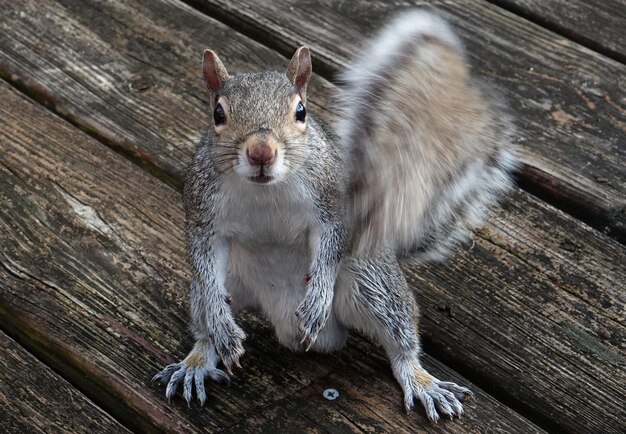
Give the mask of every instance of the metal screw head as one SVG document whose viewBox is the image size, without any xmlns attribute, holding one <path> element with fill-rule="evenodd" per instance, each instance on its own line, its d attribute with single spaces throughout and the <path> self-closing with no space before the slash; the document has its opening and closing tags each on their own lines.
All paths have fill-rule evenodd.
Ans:
<svg viewBox="0 0 626 434">
<path fill-rule="evenodd" d="M 339 392 L 335 389 L 331 388 L 327 388 L 329 389 L 324 390 L 323 395 L 325 399 L 333 401 L 339 398 Z"/>
</svg>

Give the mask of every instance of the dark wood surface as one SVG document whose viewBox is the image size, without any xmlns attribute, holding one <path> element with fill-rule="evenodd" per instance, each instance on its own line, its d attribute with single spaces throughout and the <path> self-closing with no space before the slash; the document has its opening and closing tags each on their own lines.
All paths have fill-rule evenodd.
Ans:
<svg viewBox="0 0 626 434">
<path fill-rule="evenodd" d="M 626 2 L 622 0 L 487 0 L 511 11 L 589 47 L 594 50 L 604 54 L 624 63 L 626 62 Z"/>
<path fill-rule="evenodd" d="M 624 92 L 626 69 L 624 65 L 589 50 L 486 1 L 476 0 L 464 2 L 412 1 L 399 4 L 375 0 L 364 0 L 357 2 L 303 0 L 295 4 L 289 0 L 273 0 L 262 2 L 243 0 L 234 3 L 215 0 L 185 0 L 288 56 L 299 45 L 306 44 L 313 48 L 314 68 L 327 78 L 333 77 L 337 70 L 347 64 L 352 53 L 360 48 L 365 37 L 372 34 L 396 12 L 412 5 L 423 6 L 434 4 L 445 18 L 449 19 L 464 41 L 476 76 L 483 78 L 506 97 L 517 119 L 524 164 L 520 176 L 523 187 L 626 243 L 626 146 L 623 139 L 626 132 L 626 100 L 620 97 Z"/>
<path fill-rule="evenodd" d="M 408 258 L 403 267 L 420 300 L 425 346 L 435 356 L 424 359 L 436 375 L 470 385 L 478 392 L 462 420 L 437 426 L 427 423 L 420 412 L 404 415 L 399 391 L 382 351 L 356 336 L 346 350 L 333 355 L 294 355 L 278 347 L 267 324 L 251 314 L 241 320 L 249 335 L 243 365 L 230 387 L 209 387 L 211 398 L 206 408 L 188 407 L 178 398 L 171 406 L 148 380 L 162 365 L 184 357 L 190 346 L 186 300 L 187 268 L 183 255 L 180 195 L 181 171 L 205 126 L 207 116 L 199 64 L 203 48 L 216 48 L 230 70 L 256 70 L 287 65 L 286 55 L 298 44 L 308 43 L 318 50 L 320 70 L 329 77 L 359 40 L 372 31 L 390 11 L 382 2 L 361 2 L 363 9 L 326 1 L 313 8 L 306 1 L 272 14 L 279 1 L 268 2 L 264 10 L 245 0 L 204 9 L 235 28 L 230 28 L 179 1 L 118 0 L 114 2 L 67 0 L 0 1 L 0 75 L 18 90 L 2 82 L 0 97 L 0 327 L 126 426 L 139 431 L 322 432 L 534 432 L 540 429 L 510 407 L 551 431 L 616 432 L 623 430 L 626 368 L 626 250 L 624 246 L 522 190 L 514 190 L 470 246 L 448 263 L 416 268 Z M 461 8 L 443 5 L 467 41 L 477 71 L 502 87 L 523 117 L 525 166 L 522 187 L 540 192 L 561 207 L 619 238 L 624 200 L 622 66 L 489 4 L 476 0 Z M 313 111 L 332 122 L 334 86 L 317 75 L 311 88 Z M 343 392 L 340 401 L 324 401 L 320 392 L 331 386 Z M 589 179 L 589 165 L 609 171 Z M 246 32 L 272 48 L 267 48 L 236 31 Z M 50 114 L 54 111 L 84 132 Z M 151 173 L 129 163 L 128 158 Z"/>
<path fill-rule="evenodd" d="M 48 433 L 52 432 L 83 433 L 131 433 L 98 407 L 64 379 L 34 357 L 0 330 L 0 404 L 0 433 Z"/>
<path fill-rule="evenodd" d="M 255 420 L 268 424 L 283 407 L 333 387 L 343 392 L 342 401 L 319 408 L 311 401 L 302 413 L 280 423 L 299 424 L 303 429 L 324 431 L 338 420 L 344 422 L 333 429 L 337 432 L 361 431 L 354 424 L 379 427 L 377 431 L 439 432 L 438 426 L 430 423 L 419 411 L 404 414 L 401 395 L 381 350 L 357 337 L 347 349 L 333 355 L 296 355 L 279 347 L 266 323 L 249 314 L 242 321 L 251 338 L 246 342 L 245 369 L 239 371 L 230 386 L 210 386 L 207 406 L 187 408 L 179 397 L 170 405 L 164 397 L 164 389 L 150 384 L 151 377 L 161 366 L 184 357 L 189 348 L 186 296 L 187 279 L 182 238 L 182 214 L 179 194 L 94 140 L 4 85 L 0 86 L 0 99 L 6 103 L 0 109 L 0 144 L 3 150 L 0 160 L 0 200 L 4 205 L 0 211 L 0 262 L 0 320 L 5 327 L 37 355 L 77 384 L 88 396 L 133 429 L 146 432 L 161 431 L 191 432 L 214 431 L 242 424 L 252 429 Z M 538 428 L 432 358 L 426 357 L 425 362 L 434 374 L 472 386 L 478 398 L 468 403 L 467 417 L 444 425 L 449 432 L 493 430 L 539 432 Z"/>
<path fill-rule="evenodd" d="M 626 356 L 626 294 L 624 287 L 626 252 L 622 245 L 598 239 L 596 232 L 584 227 L 573 228 L 571 217 L 526 199 L 519 192 L 506 202 L 481 232 L 473 248 L 458 254 L 451 262 L 416 269 L 408 259 L 404 268 L 410 283 L 415 287 L 422 306 L 423 333 L 432 351 L 454 366 L 463 366 L 473 375 L 469 378 L 483 378 L 497 396 L 505 396 L 558 431 L 577 432 L 619 432 L 626 417 L 626 411 L 621 403 L 626 401 Z M 612 380 L 600 386 L 598 380 L 607 374 Z"/>
</svg>

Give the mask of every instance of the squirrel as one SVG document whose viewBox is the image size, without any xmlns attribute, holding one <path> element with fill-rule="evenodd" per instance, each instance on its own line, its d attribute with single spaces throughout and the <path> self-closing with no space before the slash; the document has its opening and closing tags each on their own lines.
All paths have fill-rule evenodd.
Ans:
<svg viewBox="0 0 626 434">
<path fill-rule="evenodd" d="M 209 94 L 213 119 L 188 168 L 184 185 L 185 231 L 192 274 L 190 300 L 194 348 L 183 361 L 166 366 L 153 380 L 167 384 L 166 397 L 170 400 L 181 383 L 184 399 L 190 404 L 193 386 L 202 406 L 206 400 L 205 379 L 228 381 L 230 376 L 217 366 L 220 360 L 230 375 L 244 353 L 245 334 L 234 319 L 244 308 L 260 311 L 273 325 L 278 343 L 293 350 L 335 351 L 343 347 L 350 329 L 358 330 L 382 345 L 389 358 L 393 373 L 403 392 L 407 412 L 419 401 L 432 421 L 464 414 L 462 402 L 473 394 L 468 388 L 433 377 L 421 365 L 417 304 L 400 267 L 397 256 L 410 255 L 420 262 L 444 259 L 484 221 L 486 211 L 511 184 L 517 161 L 510 121 L 501 106 L 470 74 L 462 45 L 447 22 L 432 12 L 418 10 L 402 13 L 374 38 L 343 74 L 344 87 L 339 101 L 341 115 L 334 131 L 308 113 L 307 88 L 313 71 L 309 48 L 298 47 L 285 73 L 271 71 L 230 75 L 214 51 L 204 51 L 203 76 Z"/>
</svg>

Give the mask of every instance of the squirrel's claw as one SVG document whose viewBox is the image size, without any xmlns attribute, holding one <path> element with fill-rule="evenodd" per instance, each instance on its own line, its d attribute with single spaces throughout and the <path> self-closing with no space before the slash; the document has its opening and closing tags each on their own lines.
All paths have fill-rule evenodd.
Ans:
<svg viewBox="0 0 626 434">
<path fill-rule="evenodd" d="M 186 401 L 188 406 L 192 405 L 191 404 L 192 394 L 192 387 L 193 381 L 195 377 L 195 368 L 190 368 L 186 370 L 183 382 L 183 397 Z"/>
<path fill-rule="evenodd" d="M 301 337 L 300 344 L 305 346 L 305 351 L 309 351 L 310 349 L 316 341 L 321 330 L 324 326 L 329 315 L 330 309 L 317 303 L 306 303 L 306 298 L 300 305 L 296 313 L 296 323 Z"/>
<path fill-rule="evenodd" d="M 464 413 L 462 402 L 474 394 L 468 389 L 449 382 L 441 382 L 437 380 L 430 387 L 422 388 L 418 388 L 413 391 L 415 397 L 417 397 L 425 408 L 427 417 L 433 422 L 437 422 L 441 416 L 447 416 L 451 419 L 456 416 L 460 418 Z"/>
<path fill-rule="evenodd" d="M 162 384 L 169 381 L 173 373 L 177 371 L 180 367 L 181 363 L 175 363 L 169 365 L 157 374 L 152 378 L 152 382 Z"/>
<path fill-rule="evenodd" d="M 233 368 L 236 367 L 241 368 L 240 358 L 244 353 L 243 347 L 240 343 L 233 348 L 229 348 L 227 351 L 223 349 L 224 353 L 220 356 L 222 360 L 223 365 L 230 375 L 233 375 Z"/>
<path fill-rule="evenodd" d="M 175 372 L 171 377 L 167 385 L 166 390 L 166 398 L 170 401 L 176 391 L 178 385 L 183 378 L 186 372 L 186 368 L 181 366 L 180 369 Z"/>
<path fill-rule="evenodd" d="M 301 340 L 300 339 L 300 344 L 304 346 L 305 353 L 306 352 L 308 352 L 312 346 L 314 344 L 315 340 L 308 336 L 303 333 L 303 336 Z"/>
<path fill-rule="evenodd" d="M 309 351 L 315 342 L 317 338 L 318 334 L 317 332 L 313 332 L 309 334 L 304 330 L 302 326 L 299 325 L 298 327 L 302 337 L 300 341 L 300 344 L 304 346 L 304 351 L 307 352 Z"/>
<path fill-rule="evenodd" d="M 438 384 L 439 387 L 453 394 L 460 402 L 464 402 L 464 401 L 473 397 L 474 396 L 473 392 L 469 389 L 465 387 L 459 386 L 456 383 L 444 381 L 439 381 Z"/>
<path fill-rule="evenodd" d="M 215 350 L 228 372 L 233 375 L 233 366 L 241 367 L 239 360 L 244 353 L 243 342 L 247 337 L 244 332 L 231 317 L 219 323 L 212 336 L 212 341 L 215 342 Z"/>
<path fill-rule="evenodd" d="M 462 402 L 472 396 L 472 392 L 468 389 L 451 382 L 441 381 L 432 376 L 421 367 L 416 368 L 408 367 L 408 369 L 397 368 L 395 372 L 399 377 L 405 393 L 405 408 L 408 413 L 413 408 L 416 400 L 419 400 L 425 410 L 427 418 L 434 422 L 438 422 L 442 416 L 452 418 L 462 416 L 464 412 Z"/>
<path fill-rule="evenodd" d="M 200 404 L 200 406 L 204 406 L 207 397 L 206 394 L 204 382 L 204 378 L 200 376 L 196 375 L 194 377 L 197 397 Z M 225 375 L 228 380 L 228 378 L 226 374 L 222 374 Z"/>
</svg>

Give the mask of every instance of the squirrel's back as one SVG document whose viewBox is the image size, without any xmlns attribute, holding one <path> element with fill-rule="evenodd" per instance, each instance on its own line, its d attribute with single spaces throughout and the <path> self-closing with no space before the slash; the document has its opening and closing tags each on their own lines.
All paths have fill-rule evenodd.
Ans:
<svg viewBox="0 0 626 434">
<path fill-rule="evenodd" d="M 351 166 L 351 183 L 349 209 L 355 231 L 352 249 L 358 254 L 368 253 L 383 246 L 395 248 L 399 252 L 416 252 L 421 259 L 441 259 L 454 244 L 467 238 L 471 229 L 481 224 L 488 206 L 496 201 L 498 194 L 509 187 L 516 160 L 511 142 L 511 125 L 498 101 L 487 96 L 481 86 L 471 79 L 461 43 L 444 20 L 430 12 L 416 11 L 403 14 L 382 31 L 354 62 L 344 76 L 346 86 L 342 96 L 343 118 L 337 129 Z"/>
</svg>

